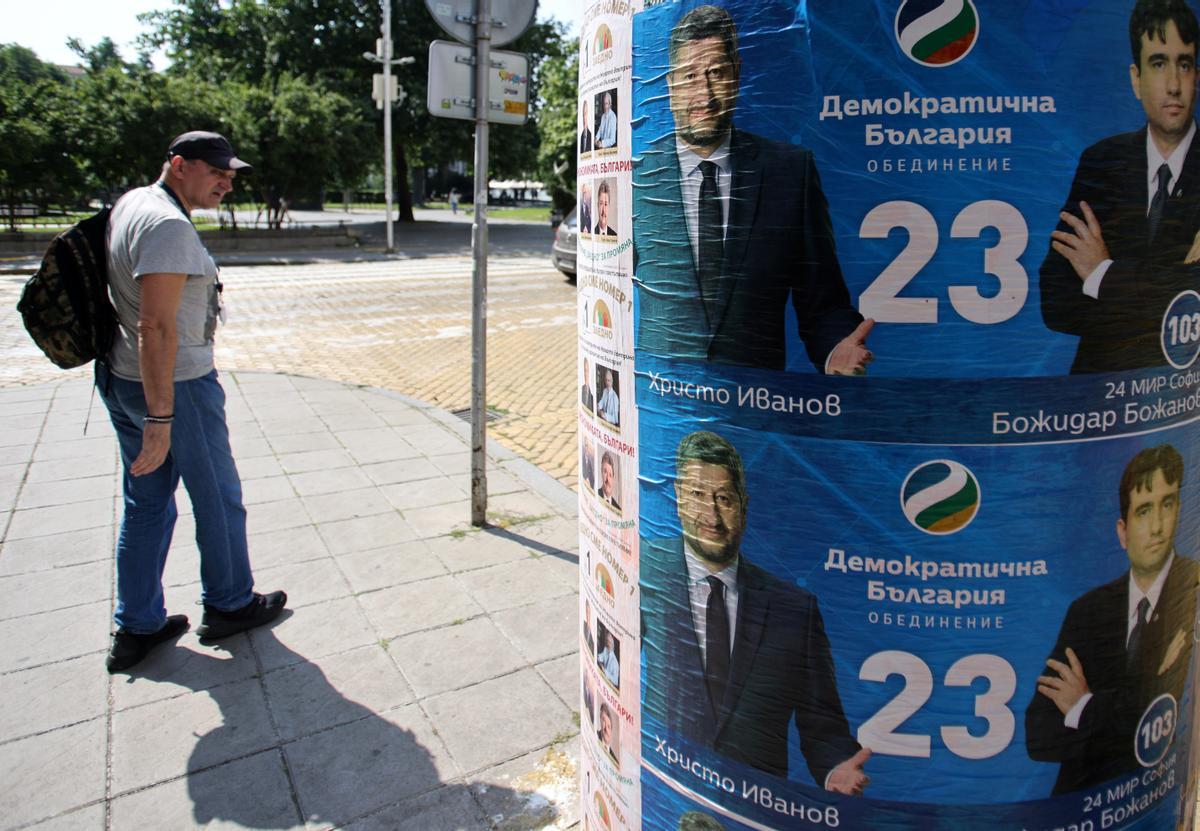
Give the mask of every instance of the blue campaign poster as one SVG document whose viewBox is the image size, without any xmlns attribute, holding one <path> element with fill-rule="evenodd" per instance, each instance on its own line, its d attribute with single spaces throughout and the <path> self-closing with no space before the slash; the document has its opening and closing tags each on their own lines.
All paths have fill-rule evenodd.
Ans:
<svg viewBox="0 0 1200 831">
<path fill-rule="evenodd" d="M 1200 279 L 1200 186 L 1191 165 L 1199 24 L 1183 1 L 1000 3 L 960 0 L 687 3 L 651 3 L 634 17 L 632 119 L 636 379 L 638 413 L 643 827 L 695 831 L 718 828 L 1190 828 L 1198 522 L 1197 440 Z"/>
</svg>

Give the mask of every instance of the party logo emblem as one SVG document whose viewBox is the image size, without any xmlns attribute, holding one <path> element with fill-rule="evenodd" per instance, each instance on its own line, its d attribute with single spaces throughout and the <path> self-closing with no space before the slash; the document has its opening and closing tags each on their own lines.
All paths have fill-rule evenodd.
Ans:
<svg viewBox="0 0 1200 831">
<path fill-rule="evenodd" d="M 977 41 L 979 28 L 979 18 L 972 0 L 905 0 L 898 11 L 895 23 L 895 35 L 904 53 L 920 64 L 932 67 L 944 67 L 957 62 L 969 53 Z"/>
<path fill-rule="evenodd" d="M 972 472 L 960 463 L 949 460 L 933 460 L 916 467 L 907 477 L 901 488 L 901 507 L 906 518 L 917 528 L 930 534 L 943 535 L 954 533 L 966 527 L 976 515 L 980 502 L 980 489 L 976 478 Z"/>
</svg>

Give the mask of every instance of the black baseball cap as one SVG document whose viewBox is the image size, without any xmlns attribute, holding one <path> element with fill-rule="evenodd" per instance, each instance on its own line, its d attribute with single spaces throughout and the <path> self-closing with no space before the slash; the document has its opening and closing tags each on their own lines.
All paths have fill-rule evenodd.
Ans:
<svg viewBox="0 0 1200 831">
<path fill-rule="evenodd" d="M 237 158 L 229 141 L 218 133 L 202 131 L 189 131 L 175 138 L 168 148 L 167 159 L 177 156 L 190 160 L 202 160 L 215 167 L 226 170 L 238 170 L 250 168 L 250 164 Z"/>
</svg>

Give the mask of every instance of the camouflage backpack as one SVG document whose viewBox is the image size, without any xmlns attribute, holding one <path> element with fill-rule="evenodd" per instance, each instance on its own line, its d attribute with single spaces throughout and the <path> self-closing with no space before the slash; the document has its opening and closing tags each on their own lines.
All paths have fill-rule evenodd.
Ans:
<svg viewBox="0 0 1200 831">
<path fill-rule="evenodd" d="M 114 339 L 116 328 L 116 314 L 109 299 L 106 253 L 106 233 L 110 210 L 106 208 L 93 216 L 81 221 L 54 238 L 47 250 L 38 271 L 26 283 L 17 306 L 29 335 L 52 362 L 61 368 L 69 369 L 106 356 Z"/>
</svg>

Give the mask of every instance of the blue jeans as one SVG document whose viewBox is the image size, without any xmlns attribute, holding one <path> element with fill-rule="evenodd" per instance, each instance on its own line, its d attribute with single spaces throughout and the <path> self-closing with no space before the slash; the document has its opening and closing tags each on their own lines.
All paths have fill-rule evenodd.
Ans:
<svg viewBox="0 0 1200 831">
<path fill-rule="evenodd" d="M 174 493 L 181 478 L 192 502 L 200 560 L 203 603 L 227 611 L 242 607 L 252 599 L 253 579 L 250 568 L 246 534 L 246 516 L 239 477 L 231 451 L 224 411 L 225 395 L 214 370 L 202 378 L 174 383 L 174 420 L 171 432 L 171 449 L 163 464 L 152 473 L 133 478 L 128 471 L 141 449 L 143 420 L 147 411 L 142 384 L 116 377 L 105 364 L 96 364 L 96 383 L 117 434 L 124 469 L 123 482 L 124 509 L 117 546 L 117 602 L 114 619 L 118 627 L 142 635 L 157 631 L 165 624 L 162 577 L 177 515 Z"/>
</svg>

